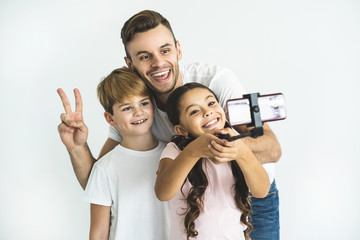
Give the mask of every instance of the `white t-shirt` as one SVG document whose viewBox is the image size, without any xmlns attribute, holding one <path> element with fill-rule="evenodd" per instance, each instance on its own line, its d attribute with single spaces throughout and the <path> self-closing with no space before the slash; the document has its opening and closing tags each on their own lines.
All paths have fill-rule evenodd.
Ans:
<svg viewBox="0 0 360 240">
<path fill-rule="evenodd" d="M 90 203 L 106 206 L 111 206 L 111 222 L 109 238 L 111 240 L 127 239 L 138 240 L 148 239 L 153 240 L 168 240 L 170 227 L 169 210 L 169 206 L 168 202 L 162 202 L 157 199 L 154 190 L 157 169 L 160 156 L 165 146 L 165 143 L 159 142 L 158 146 L 152 150 L 148 151 L 136 151 L 128 149 L 118 145 L 111 151 L 94 164 L 85 192 L 86 197 Z"/>
<path fill-rule="evenodd" d="M 245 89 L 233 72 L 226 68 L 223 68 L 216 65 L 195 63 L 179 67 L 182 78 L 184 84 L 191 82 L 195 82 L 200 83 L 210 88 L 217 96 L 220 104 L 226 112 L 226 101 L 229 99 L 238 98 L 242 98 L 243 95 L 247 93 Z M 175 134 L 172 124 L 168 119 L 166 113 L 155 107 L 154 114 L 154 121 L 152 127 L 152 132 L 155 138 L 166 143 L 171 141 L 171 137 Z M 273 182 L 275 175 L 275 163 L 268 163 L 263 165 L 267 172 L 271 183 Z M 122 140 L 119 130 L 115 127 L 110 126 L 109 131 L 109 138 L 119 142 Z"/>
<path fill-rule="evenodd" d="M 247 227 L 239 221 L 242 213 L 237 207 L 234 198 L 235 193 L 233 187 L 235 183 L 231 167 L 230 162 L 215 164 L 210 159 L 204 159 L 202 167 L 205 174 L 208 180 L 208 185 L 203 196 L 204 207 L 199 216 L 195 221 L 195 228 L 198 232 L 197 240 L 239 239 L 238 240 L 244 239 L 244 231 Z M 187 208 L 187 204 L 186 200 L 188 193 L 192 186 L 188 179 L 183 186 L 170 201 L 171 217 L 171 221 L 170 240 L 182 240 L 187 239 L 184 224 L 184 213 Z M 166 158 L 175 159 L 181 152 L 174 142 L 170 142 L 163 151 L 161 158 Z"/>
</svg>

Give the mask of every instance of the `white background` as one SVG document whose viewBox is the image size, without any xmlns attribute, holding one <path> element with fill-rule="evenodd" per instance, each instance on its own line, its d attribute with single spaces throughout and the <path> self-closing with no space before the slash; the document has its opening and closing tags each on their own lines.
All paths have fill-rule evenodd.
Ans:
<svg viewBox="0 0 360 240">
<path fill-rule="evenodd" d="M 62 87 L 74 103 L 72 88 L 78 87 L 83 95 L 85 121 L 90 130 L 88 144 L 96 157 L 107 137 L 108 126 L 103 117 L 103 110 L 96 97 L 96 87 L 99 81 L 112 70 L 123 65 L 124 50 L 120 38 L 120 30 L 125 20 L 142 9 L 151 9 L 159 11 L 171 22 L 174 32 L 182 47 L 183 57 L 181 64 L 196 62 L 213 63 L 232 69 L 249 91 L 262 93 L 283 92 L 286 98 L 288 119 L 270 124 L 282 145 L 283 155 L 277 166 L 276 180 L 280 191 L 281 237 L 286 240 L 321 239 L 360 239 L 359 227 L 360 219 L 360 187 L 359 102 L 358 93 L 360 89 L 360 2 L 355 0 L 251 1 L 167 1 L 104 1 L 66 0 L 50 1 L 0 0 L 0 105 L 1 113 L 0 136 L 0 239 L 8 240 L 17 239 L 87 239 L 89 227 L 89 206 L 83 199 L 83 192 L 75 177 L 68 155 L 58 136 L 57 127 L 63 108 L 55 89 Z"/>
</svg>

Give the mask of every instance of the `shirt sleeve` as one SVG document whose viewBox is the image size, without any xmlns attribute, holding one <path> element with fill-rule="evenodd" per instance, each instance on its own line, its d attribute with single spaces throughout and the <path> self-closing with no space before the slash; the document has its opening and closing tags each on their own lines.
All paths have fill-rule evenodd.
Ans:
<svg viewBox="0 0 360 240">
<path fill-rule="evenodd" d="M 112 201 L 109 183 L 109 181 L 105 170 L 95 164 L 91 172 L 85 191 L 85 199 L 90 203 L 106 206 L 110 206 L 112 205 Z"/>
<path fill-rule="evenodd" d="M 244 87 L 240 81 L 234 73 L 230 70 L 225 68 L 221 68 L 213 79 L 213 80 L 208 88 L 212 89 L 217 96 L 220 104 L 226 112 L 227 111 L 226 106 L 226 101 L 230 99 L 238 98 L 242 98 L 245 93 L 246 95 L 246 91 Z"/>
<path fill-rule="evenodd" d="M 122 137 L 120 132 L 117 126 L 109 126 L 109 132 L 108 137 L 118 142 L 121 142 L 122 141 Z"/>
<path fill-rule="evenodd" d="M 175 143 L 171 142 L 167 144 L 162 153 L 160 157 L 160 160 L 164 158 L 169 158 L 173 160 L 180 154 L 180 150 L 178 148 Z"/>
</svg>

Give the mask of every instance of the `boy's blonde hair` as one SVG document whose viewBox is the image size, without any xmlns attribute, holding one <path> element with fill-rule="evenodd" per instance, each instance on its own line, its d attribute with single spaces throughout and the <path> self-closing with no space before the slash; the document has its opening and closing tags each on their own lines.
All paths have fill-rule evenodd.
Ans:
<svg viewBox="0 0 360 240">
<path fill-rule="evenodd" d="M 116 103 L 121 103 L 127 99 L 129 99 L 134 96 L 151 96 L 151 91 L 147 87 L 143 80 L 135 73 L 126 67 L 122 67 L 112 71 L 109 75 L 100 82 L 97 87 L 97 93 L 99 100 L 106 112 L 107 112 L 113 115 L 113 105 Z"/>
</svg>

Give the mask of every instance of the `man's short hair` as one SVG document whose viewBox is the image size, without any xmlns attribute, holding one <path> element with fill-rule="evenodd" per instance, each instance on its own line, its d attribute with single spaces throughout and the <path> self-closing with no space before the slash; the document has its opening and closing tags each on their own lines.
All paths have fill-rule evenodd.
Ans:
<svg viewBox="0 0 360 240">
<path fill-rule="evenodd" d="M 170 22 L 159 13 L 151 10 L 144 10 L 134 15 L 126 21 L 122 28 L 121 32 L 121 36 L 125 49 L 127 57 L 131 59 L 127 49 L 127 45 L 133 38 L 136 33 L 140 33 L 148 31 L 155 28 L 161 24 L 168 28 L 172 34 L 174 39 L 174 43 L 176 43 L 176 39 L 171 27 Z"/>
<path fill-rule="evenodd" d="M 123 103 L 126 99 L 130 99 L 135 96 L 151 96 L 151 91 L 147 87 L 143 80 L 135 73 L 126 67 L 122 67 L 114 70 L 98 84 L 97 89 L 97 93 L 99 100 L 105 111 L 113 115 L 113 105 L 117 103 Z"/>
</svg>

